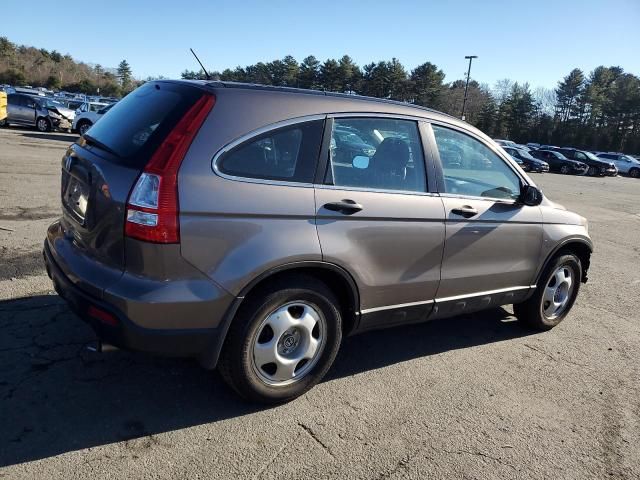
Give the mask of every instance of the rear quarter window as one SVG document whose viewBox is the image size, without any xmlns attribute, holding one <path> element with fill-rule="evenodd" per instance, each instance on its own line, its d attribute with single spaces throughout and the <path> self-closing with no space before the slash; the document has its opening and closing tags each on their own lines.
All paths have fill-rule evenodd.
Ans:
<svg viewBox="0 0 640 480">
<path fill-rule="evenodd" d="M 315 120 L 272 130 L 254 137 L 244 142 L 225 153 L 216 161 L 216 168 L 220 173 L 236 177 L 303 183 L 311 183 L 314 176 L 321 144 L 324 120 Z"/>
</svg>

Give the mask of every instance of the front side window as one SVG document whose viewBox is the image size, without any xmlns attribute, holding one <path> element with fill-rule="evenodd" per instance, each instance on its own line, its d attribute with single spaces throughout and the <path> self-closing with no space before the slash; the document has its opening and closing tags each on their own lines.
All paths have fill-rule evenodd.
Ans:
<svg viewBox="0 0 640 480">
<path fill-rule="evenodd" d="M 443 170 L 446 193 L 469 196 L 516 200 L 520 195 L 520 179 L 512 169 L 503 160 L 484 144 L 470 136 L 448 128 L 432 125 Z"/>
<path fill-rule="evenodd" d="M 241 144 L 223 155 L 217 164 L 218 170 L 225 174 L 241 177 L 269 180 L 312 183 L 320 148 L 324 121 L 318 120 L 298 124 L 270 131 Z"/>
<path fill-rule="evenodd" d="M 327 175 L 335 186 L 414 192 L 426 192 L 426 181 L 424 160 L 417 122 L 408 120 L 401 120 L 386 118 L 342 118 L 334 120 L 330 145 L 330 168 Z"/>
</svg>

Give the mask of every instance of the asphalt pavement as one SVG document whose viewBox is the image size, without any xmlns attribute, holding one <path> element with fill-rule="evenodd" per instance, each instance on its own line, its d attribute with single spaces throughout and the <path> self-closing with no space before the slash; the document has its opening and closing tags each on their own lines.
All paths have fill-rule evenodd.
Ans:
<svg viewBox="0 0 640 480">
<path fill-rule="evenodd" d="M 587 217 L 595 246 L 589 277 L 568 319 L 548 333 L 533 333 L 521 327 L 508 308 L 346 338 L 329 377 L 307 394 L 289 404 L 268 408 L 239 401 L 214 372 L 205 371 L 189 360 L 159 358 L 120 351 L 97 354 L 85 348 L 95 338 L 89 328 L 73 315 L 52 289 L 40 256 L 46 226 L 59 215 L 60 160 L 73 135 L 0 128 L 0 478 L 22 479 L 151 478 L 316 478 L 365 479 L 433 478 L 640 479 L 640 317 L 638 303 L 640 288 L 640 180 L 536 174 L 531 176 L 550 198 Z"/>
</svg>

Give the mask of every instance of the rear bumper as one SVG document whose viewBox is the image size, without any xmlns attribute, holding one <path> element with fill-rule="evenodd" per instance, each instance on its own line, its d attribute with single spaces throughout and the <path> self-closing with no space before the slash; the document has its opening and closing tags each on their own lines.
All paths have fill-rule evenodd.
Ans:
<svg viewBox="0 0 640 480">
<path fill-rule="evenodd" d="M 211 348 L 219 348 L 222 328 L 174 329 L 159 329 L 142 327 L 136 324 L 114 305 L 82 290 L 72 282 L 55 261 L 47 241 L 45 241 L 43 254 L 47 272 L 52 281 L 56 291 L 79 317 L 90 325 L 98 337 L 104 342 L 123 349 L 138 351 L 168 356 L 195 357 L 210 355 Z M 106 321 L 90 314 L 95 308 L 112 316 L 114 320 Z"/>
</svg>

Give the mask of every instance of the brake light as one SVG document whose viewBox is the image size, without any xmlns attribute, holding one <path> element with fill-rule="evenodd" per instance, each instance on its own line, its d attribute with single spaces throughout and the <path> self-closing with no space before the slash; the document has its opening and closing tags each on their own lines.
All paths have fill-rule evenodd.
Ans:
<svg viewBox="0 0 640 480">
<path fill-rule="evenodd" d="M 215 104 L 215 96 L 206 93 L 193 105 L 176 125 L 154 153 L 133 187 L 128 199 L 125 229 L 126 236 L 153 243 L 178 243 L 180 239 L 178 218 L 179 212 L 178 190 L 177 186 L 178 172 L 183 159 L 200 127 Z"/>
</svg>

